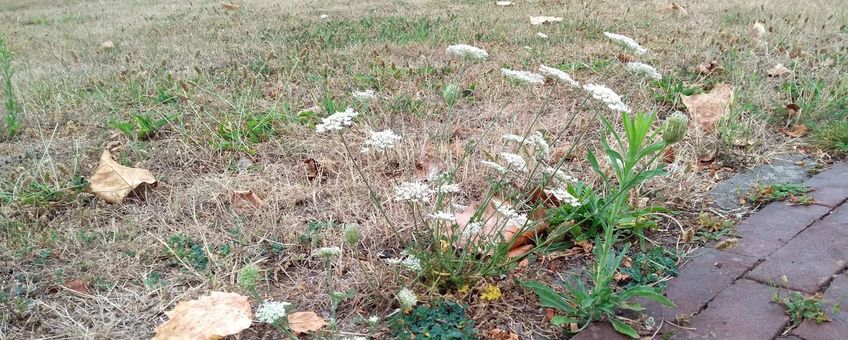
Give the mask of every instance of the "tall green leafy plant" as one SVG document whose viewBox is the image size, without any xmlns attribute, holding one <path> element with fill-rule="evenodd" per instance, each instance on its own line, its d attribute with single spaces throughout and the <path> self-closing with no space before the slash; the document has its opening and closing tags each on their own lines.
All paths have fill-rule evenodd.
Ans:
<svg viewBox="0 0 848 340">
<path fill-rule="evenodd" d="M 631 209 L 628 204 L 630 191 L 637 188 L 651 178 L 665 174 L 662 164 L 655 165 L 655 161 L 667 146 L 680 140 L 685 133 L 688 120 L 680 114 L 672 115 L 658 132 L 651 132 L 655 119 L 653 114 L 638 113 L 632 116 L 623 113 L 621 117 L 623 134 L 619 133 L 610 121 L 604 117 L 600 118 L 605 129 L 601 137 L 601 146 L 611 165 L 612 174 L 608 174 L 602 170 L 595 153 L 589 151 L 587 157 L 592 167 L 600 176 L 605 195 L 602 205 L 592 208 L 603 212 L 595 222 L 603 228 L 603 234 L 596 237 L 595 260 L 591 270 L 591 288 L 575 277 L 573 284 L 565 284 L 565 293 L 561 294 L 544 284 L 537 282 L 526 282 L 525 286 L 536 292 L 543 306 L 564 312 L 564 316 L 556 316 L 550 321 L 557 325 L 573 323 L 582 324 L 581 331 L 593 321 L 607 319 L 618 332 L 637 339 L 640 335 L 630 326 L 614 317 L 617 309 L 643 310 L 640 305 L 631 301 L 634 297 L 641 297 L 670 306 L 674 304 L 652 287 L 637 285 L 618 291 L 613 284 L 613 276 L 620 266 L 628 246 L 617 253 L 613 247 L 625 229 L 622 225 L 630 225 L 628 219 Z M 661 132 L 661 140 L 656 138 Z"/>
</svg>

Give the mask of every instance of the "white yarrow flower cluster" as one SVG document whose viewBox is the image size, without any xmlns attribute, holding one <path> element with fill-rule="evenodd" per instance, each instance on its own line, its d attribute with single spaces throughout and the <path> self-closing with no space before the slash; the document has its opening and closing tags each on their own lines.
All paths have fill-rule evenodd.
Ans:
<svg viewBox="0 0 848 340">
<path fill-rule="evenodd" d="M 481 220 L 476 222 L 472 222 L 467 224 L 463 230 L 462 233 L 463 238 L 470 239 L 475 236 L 481 233 L 483 230 L 484 223 Z"/>
<path fill-rule="evenodd" d="M 413 255 L 408 255 L 402 259 L 398 258 L 387 259 L 386 262 L 393 265 L 398 265 L 410 271 L 416 272 L 420 272 L 422 269 L 421 261 Z"/>
<path fill-rule="evenodd" d="M 501 70 L 502 74 L 508 78 L 521 82 L 531 84 L 544 84 L 544 76 L 532 72 L 524 71 L 519 71 L 502 68 Z"/>
<path fill-rule="evenodd" d="M 560 185 L 565 185 L 577 182 L 576 178 L 566 173 L 561 169 L 557 169 L 552 167 L 548 167 L 543 169 L 543 173 L 551 177 L 554 183 Z"/>
<path fill-rule="evenodd" d="M 508 165 L 508 168 L 520 171 L 527 172 L 527 167 L 526 162 L 522 156 L 513 153 L 503 152 L 502 151 L 501 155 L 504 159 Z"/>
<path fill-rule="evenodd" d="M 270 301 L 266 301 L 261 303 L 257 309 L 255 315 L 255 317 L 258 321 L 270 324 L 274 323 L 287 315 L 286 307 L 291 304 L 286 302 Z"/>
<path fill-rule="evenodd" d="M 430 197 L 435 192 L 425 184 L 420 182 L 413 181 L 411 182 L 404 182 L 395 187 L 395 201 L 404 201 L 416 203 L 429 201 Z"/>
<path fill-rule="evenodd" d="M 630 113 L 630 108 L 625 104 L 623 102 L 620 96 L 612 90 L 605 86 L 593 84 L 584 84 L 583 89 L 590 93 L 593 97 L 607 105 L 611 110 Z"/>
<path fill-rule="evenodd" d="M 406 310 L 410 309 L 416 305 L 417 301 L 417 295 L 413 291 L 409 289 L 404 287 L 398 292 L 396 296 L 402 308 Z"/>
<path fill-rule="evenodd" d="M 487 59 L 489 55 L 486 51 L 480 48 L 464 44 L 458 44 L 447 47 L 446 51 L 451 54 L 461 57 L 466 58 L 471 58 L 481 60 Z"/>
<path fill-rule="evenodd" d="M 341 254 L 341 249 L 338 247 L 321 247 L 323 248 L 314 249 L 312 252 L 312 256 L 319 257 L 324 259 L 328 259 L 340 256 Z"/>
<path fill-rule="evenodd" d="M 368 90 L 362 91 L 354 91 L 353 90 L 352 95 L 354 99 L 362 101 L 367 100 L 376 99 L 376 96 L 374 91 L 369 89 Z"/>
<path fill-rule="evenodd" d="M 365 141 L 365 146 L 362 150 L 363 153 L 368 153 L 371 149 L 375 149 L 381 151 L 391 149 L 395 147 L 402 138 L 396 134 L 391 130 L 385 130 L 378 132 L 372 132 L 370 137 Z"/>
<path fill-rule="evenodd" d="M 438 187 L 437 192 L 440 193 L 459 193 L 461 190 L 458 184 L 443 184 Z"/>
<path fill-rule="evenodd" d="M 489 161 L 481 160 L 481 164 L 485 165 L 493 169 L 502 174 L 508 173 L 509 169 L 497 163 Z"/>
<path fill-rule="evenodd" d="M 516 211 L 512 206 L 506 203 L 496 200 L 492 200 L 497 212 L 508 219 L 506 223 L 508 225 L 516 225 L 521 226 L 525 225 L 528 221 L 526 214 L 521 214 Z"/>
<path fill-rule="evenodd" d="M 322 123 L 316 125 L 316 130 L 318 133 L 322 133 L 330 131 L 340 130 L 345 129 L 343 128 L 352 124 L 353 119 L 359 115 L 359 113 L 354 111 L 351 107 L 342 112 L 337 112 L 329 116 L 322 119 Z"/>
<path fill-rule="evenodd" d="M 564 188 L 557 188 L 555 189 L 545 190 L 545 193 L 552 195 L 562 204 L 566 204 L 572 206 L 579 206 L 580 204 L 579 200 L 572 195 Z"/>
<path fill-rule="evenodd" d="M 537 32 L 537 35 L 539 38 L 546 39 L 548 38 L 548 35 L 542 32 Z"/>
<path fill-rule="evenodd" d="M 428 217 L 433 220 L 438 221 L 442 221 L 446 222 L 455 223 L 456 222 L 456 218 L 454 214 L 453 213 L 445 212 L 439 211 L 441 212 L 437 212 L 429 214 Z"/>
<path fill-rule="evenodd" d="M 569 74 L 556 68 L 550 67 L 544 65 L 540 65 L 539 71 L 543 75 L 548 77 L 565 83 L 571 86 L 575 87 L 579 87 L 579 83 L 572 78 Z"/>
<path fill-rule="evenodd" d="M 537 131 L 532 134 L 526 137 L 521 136 L 513 134 L 506 134 L 501 137 L 508 141 L 512 141 L 521 144 L 528 144 L 532 145 L 539 155 L 543 158 L 547 158 L 551 152 L 551 148 L 548 142 L 544 138 L 541 132 Z"/>
<path fill-rule="evenodd" d="M 639 62 L 628 62 L 625 66 L 628 71 L 633 74 L 647 77 L 656 80 L 662 80 L 662 75 L 655 68 L 647 64 Z"/>
<path fill-rule="evenodd" d="M 632 51 L 637 54 L 644 54 L 647 50 L 647 49 L 638 44 L 635 40 L 629 37 L 622 35 L 608 32 L 604 32 L 604 35 L 618 45 L 626 48 Z"/>
</svg>

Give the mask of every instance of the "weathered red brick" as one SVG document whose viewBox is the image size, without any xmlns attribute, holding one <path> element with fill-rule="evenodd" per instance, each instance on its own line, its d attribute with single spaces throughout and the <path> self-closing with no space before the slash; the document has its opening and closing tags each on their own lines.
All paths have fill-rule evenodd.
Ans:
<svg viewBox="0 0 848 340">
<path fill-rule="evenodd" d="M 695 331 L 684 331 L 675 335 L 672 339 L 712 339 L 733 340 L 772 339 L 779 335 L 788 320 L 782 306 L 772 302 L 772 298 L 775 288 L 764 285 L 749 280 L 741 279 L 717 295 L 705 310 L 692 318 L 688 327 L 695 328 Z"/>
<path fill-rule="evenodd" d="M 848 206 L 842 206 L 820 221 L 815 223 L 768 257 L 751 271 L 747 276 L 756 280 L 810 293 L 816 293 L 821 286 L 830 280 L 832 276 L 842 270 L 848 263 Z M 781 278 L 786 275 L 786 282 Z"/>
<path fill-rule="evenodd" d="M 848 274 L 842 274 L 835 278 L 825 292 L 822 305 L 831 321 L 820 324 L 807 320 L 798 327 L 792 333 L 806 339 L 848 339 Z M 834 313 L 834 305 L 839 304 L 838 313 Z"/>
<path fill-rule="evenodd" d="M 843 162 L 833 166 L 829 169 L 817 175 L 804 183 L 815 190 L 809 194 L 817 204 L 825 205 L 831 207 L 836 207 L 848 198 L 848 162 Z"/>
<path fill-rule="evenodd" d="M 604 322 L 595 322 L 579 333 L 570 339 L 574 340 L 619 340 L 630 339 L 630 338 L 619 333 L 607 322 L 603 321 Z"/>
<path fill-rule="evenodd" d="M 775 202 L 768 205 L 738 225 L 736 229 L 741 238 L 737 245 L 725 251 L 762 259 L 782 246 L 793 237 L 829 212 L 830 208 L 818 205 L 800 206 L 787 204 L 783 202 Z"/>
</svg>

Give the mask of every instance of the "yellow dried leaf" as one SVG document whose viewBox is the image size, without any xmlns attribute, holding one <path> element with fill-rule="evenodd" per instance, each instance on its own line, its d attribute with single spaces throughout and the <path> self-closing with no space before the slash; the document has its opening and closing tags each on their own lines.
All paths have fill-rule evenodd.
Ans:
<svg viewBox="0 0 848 340">
<path fill-rule="evenodd" d="M 101 156 L 99 164 L 94 173 L 89 180 L 90 184 L 88 191 L 100 198 L 109 203 L 119 203 L 131 192 L 141 184 L 153 184 L 157 181 L 148 170 L 128 167 L 118 164 L 113 158 L 110 150 L 104 150 Z"/>
<path fill-rule="evenodd" d="M 232 192 L 231 197 L 231 201 L 234 206 L 238 209 L 244 210 L 249 209 L 257 209 L 264 205 L 264 201 L 260 198 L 251 190 L 238 190 Z"/>
<path fill-rule="evenodd" d="M 228 335 L 236 334 L 250 327 L 252 320 L 251 308 L 247 297 L 239 294 L 213 291 L 210 295 L 201 297 L 195 300 L 181 302 L 172 310 L 166 314 L 170 320 L 156 328 L 153 340 L 202 339 L 219 339 Z"/>
<path fill-rule="evenodd" d="M 778 63 L 773 67 L 768 70 L 767 73 L 769 77 L 780 77 L 788 75 L 792 73 L 792 71 L 784 66 L 782 63 Z"/>
<path fill-rule="evenodd" d="M 681 95 L 681 100 L 694 120 L 707 132 L 712 131 L 722 116 L 724 116 L 729 110 L 729 106 L 733 99 L 734 91 L 732 86 L 725 84 L 716 84 L 709 93 L 700 94 L 689 96 Z"/>
<path fill-rule="evenodd" d="M 312 331 L 316 331 L 327 325 L 326 321 L 313 312 L 297 312 L 288 315 L 289 328 L 296 333 L 306 333 Z"/>
</svg>

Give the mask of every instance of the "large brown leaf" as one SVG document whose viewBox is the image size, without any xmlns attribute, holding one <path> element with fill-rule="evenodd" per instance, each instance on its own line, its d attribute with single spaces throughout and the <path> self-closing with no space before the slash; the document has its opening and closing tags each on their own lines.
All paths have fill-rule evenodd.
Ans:
<svg viewBox="0 0 848 340">
<path fill-rule="evenodd" d="M 104 150 L 101 156 L 99 164 L 94 173 L 89 180 L 90 184 L 88 191 L 107 202 L 112 203 L 119 203 L 132 191 L 142 184 L 155 184 L 156 180 L 149 170 L 128 167 L 118 164 L 113 158 L 110 150 Z"/>
<path fill-rule="evenodd" d="M 181 302 L 172 310 L 166 314 L 170 320 L 156 328 L 153 340 L 168 339 L 219 339 L 228 335 L 236 334 L 250 327 L 252 320 L 251 308 L 247 297 L 234 293 L 219 292 L 213 291 L 210 295 L 201 297 L 195 300 Z"/>
<path fill-rule="evenodd" d="M 728 112 L 729 106 L 733 99 L 734 91 L 732 86 L 725 84 L 716 84 L 709 93 L 700 94 L 689 96 L 681 95 L 681 100 L 694 120 L 707 132 L 712 131 L 719 120 L 723 116 Z"/>
<path fill-rule="evenodd" d="M 313 312 L 297 312 L 289 315 L 288 318 L 289 327 L 296 333 L 307 333 L 311 331 L 316 331 L 322 328 L 327 324 L 325 320 Z"/>
</svg>

